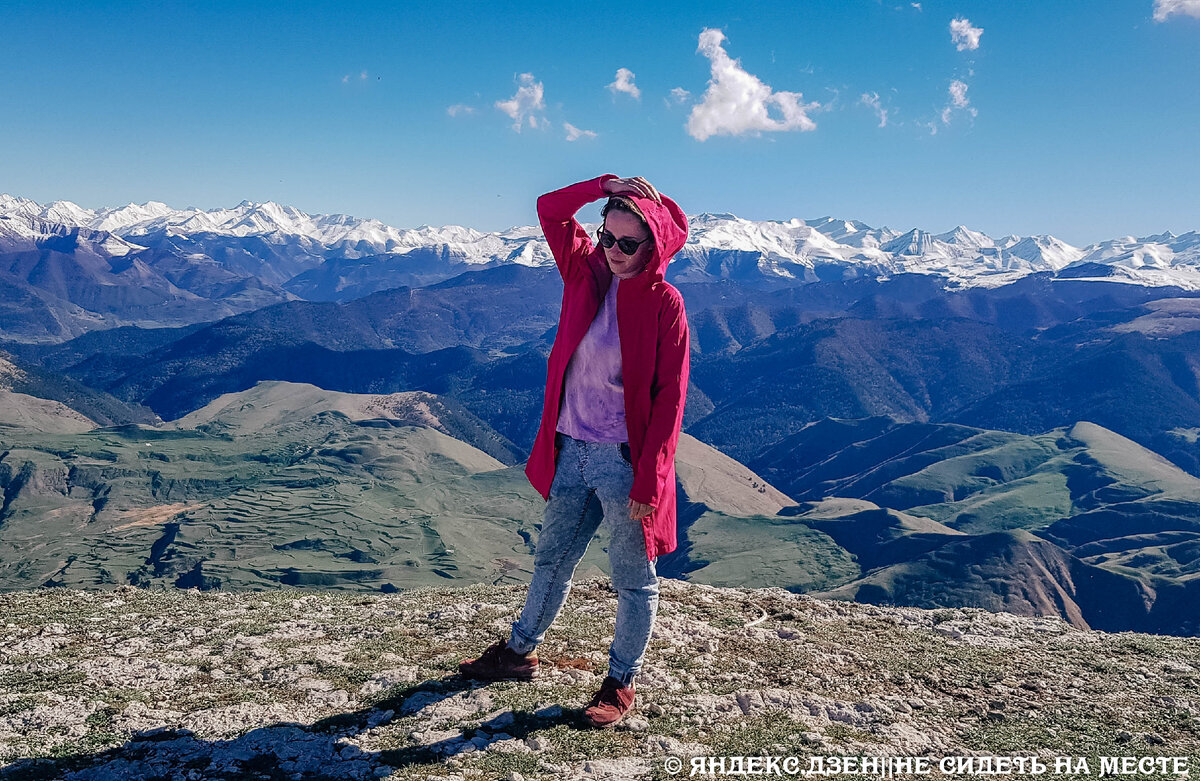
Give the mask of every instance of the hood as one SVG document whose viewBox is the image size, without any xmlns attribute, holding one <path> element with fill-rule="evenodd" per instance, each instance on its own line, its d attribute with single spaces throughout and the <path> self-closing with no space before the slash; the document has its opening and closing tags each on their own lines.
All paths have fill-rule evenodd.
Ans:
<svg viewBox="0 0 1200 781">
<path fill-rule="evenodd" d="M 655 253 L 648 263 L 643 273 L 660 280 L 664 278 L 666 269 L 672 257 L 684 247 L 688 236 L 688 220 L 686 215 L 672 199 L 660 193 L 662 203 L 628 193 L 621 193 L 634 201 L 645 217 L 655 240 Z"/>
</svg>

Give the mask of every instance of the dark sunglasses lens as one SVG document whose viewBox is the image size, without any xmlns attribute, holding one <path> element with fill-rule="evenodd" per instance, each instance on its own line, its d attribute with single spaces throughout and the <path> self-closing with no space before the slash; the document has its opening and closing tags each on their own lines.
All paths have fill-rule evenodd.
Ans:
<svg viewBox="0 0 1200 781">
<path fill-rule="evenodd" d="M 598 239 L 601 246 L 607 249 L 616 244 L 620 251 L 627 255 L 633 255 L 638 249 L 643 242 L 630 238 L 618 239 L 610 232 L 602 228 L 597 230 Z"/>
</svg>

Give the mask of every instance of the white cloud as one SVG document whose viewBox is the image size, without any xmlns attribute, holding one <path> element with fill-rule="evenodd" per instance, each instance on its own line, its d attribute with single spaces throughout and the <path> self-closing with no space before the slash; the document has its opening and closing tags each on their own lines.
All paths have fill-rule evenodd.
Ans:
<svg viewBox="0 0 1200 781">
<path fill-rule="evenodd" d="M 957 109 L 963 109 L 973 117 L 978 115 L 977 109 L 970 106 L 970 101 L 966 94 L 969 85 L 959 80 L 953 80 L 949 87 L 950 104 L 941 111 L 941 120 L 943 124 L 949 124 L 953 111 Z"/>
<path fill-rule="evenodd" d="M 614 93 L 625 93 L 636 99 L 640 100 L 641 92 L 634 82 L 635 74 L 628 69 L 622 67 L 617 70 L 614 82 L 610 83 L 607 88 Z"/>
<path fill-rule="evenodd" d="M 824 87 L 825 91 L 832 94 L 832 98 L 813 111 L 817 113 L 833 111 L 840 109 L 839 101 L 841 100 L 841 89 L 837 87 Z"/>
<path fill-rule="evenodd" d="M 464 104 L 455 104 L 447 107 L 447 114 L 452 117 L 456 117 L 460 114 L 471 114 L 475 111 L 474 107 Z"/>
<path fill-rule="evenodd" d="M 863 93 L 860 99 L 860 104 L 871 107 L 875 112 L 879 119 L 879 128 L 887 127 L 888 110 L 882 107 L 878 93 Z"/>
<path fill-rule="evenodd" d="M 983 32 L 982 28 L 973 27 L 967 18 L 954 18 L 950 24 L 950 29 L 952 40 L 956 45 L 958 51 L 979 49 L 979 40 Z"/>
<path fill-rule="evenodd" d="M 1155 0 L 1153 17 L 1156 22 L 1162 22 L 1172 15 L 1185 15 L 1200 18 L 1200 0 Z"/>
<path fill-rule="evenodd" d="M 367 70 L 363 70 L 360 74 L 360 79 L 362 80 L 366 80 L 368 76 Z"/>
<path fill-rule="evenodd" d="M 920 2 L 914 2 L 910 3 L 911 6 L 912 7 L 919 11 L 922 10 L 922 6 Z"/>
<path fill-rule="evenodd" d="M 966 108 L 969 104 L 969 99 L 965 96 L 969 86 L 962 81 L 954 80 L 949 87 L 949 92 L 953 106 L 959 108 Z"/>
<path fill-rule="evenodd" d="M 674 106 L 681 105 L 686 102 L 691 97 L 691 93 L 687 90 L 681 87 L 676 87 L 671 90 L 668 97 L 663 99 L 668 108 Z"/>
<path fill-rule="evenodd" d="M 545 109 L 543 84 L 536 81 L 532 73 L 523 73 L 518 76 L 518 89 L 512 98 L 506 101 L 495 101 L 495 107 L 507 114 L 514 120 L 513 129 L 519 133 L 527 120 L 530 127 L 536 129 L 539 125 L 539 120 L 535 113 Z M 547 125 L 549 121 L 544 121 L 543 128 Z"/>
<path fill-rule="evenodd" d="M 583 138 L 587 139 L 597 137 L 597 133 L 593 131 L 580 129 L 569 123 L 564 122 L 563 126 L 566 132 L 566 140 L 570 142 Z"/>
<path fill-rule="evenodd" d="M 756 77 L 743 69 L 739 61 L 730 58 L 721 45 L 726 38 L 720 30 L 706 29 L 700 33 L 698 49 L 711 63 L 711 76 L 702 102 L 692 109 L 687 124 L 687 133 L 701 142 L 714 135 L 738 135 L 768 131 L 815 130 L 816 126 L 806 113 L 821 106 L 817 103 L 801 104 L 802 94 L 798 92 L 775 91 Z M 768 110 L 772 105 L 782 118 L 771 117 Z"/>
</svg>

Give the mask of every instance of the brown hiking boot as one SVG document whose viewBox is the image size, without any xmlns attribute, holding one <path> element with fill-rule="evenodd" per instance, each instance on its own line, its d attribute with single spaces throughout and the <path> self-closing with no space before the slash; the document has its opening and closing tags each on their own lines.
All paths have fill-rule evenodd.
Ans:
<svg viewBox="0 0 1200 781">
<path fill-rule="evenodd" d="M 599 691 L 593 697 L 584 713 L 584 720 L 593 727 L 611 727 L 621 720 L 632 708 L 635 697 L 633 685 L 625 686 L 609 675 L 604 680 Z"/>
<path fill-rule="evenodd" d="M 488 647 L 478 658 L 465 660 L 458 665 L 462 677 L 479 680 L 531 680 L 537 676 L 539 661 L 535 652 L 525 656 L 520 655 L 508 648 L 506 641 L 502 639 Z"/>
</svg>

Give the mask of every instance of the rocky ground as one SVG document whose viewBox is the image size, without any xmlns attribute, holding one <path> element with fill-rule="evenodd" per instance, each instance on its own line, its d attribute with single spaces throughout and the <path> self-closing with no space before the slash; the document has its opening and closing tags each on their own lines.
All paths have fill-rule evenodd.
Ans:
<svg viewBox="0 0 1200 781">
<path fill-rule="evenodd" d="M 1200 639 L 1076 630 L 1060 620 L 1024 618 L 970 609 L 885 608 L 815 599 L 778 590 L 720 589 L 668 580 L 646 666 L 638 681 L 638 711 L 615 731 L 584 729 L 579 710 L 604 676 L 616 602 L 606 580 L 579 583 L 542 649 L 544 675 L 535 683 L 474 684 L 457 677 L 457 663 L 505 633 L 523 599 L 525 586 L 428 589 L 385 595 L 294 592 L 214 593 L 125 589 L 103 592 L 48 590 L 0 594 L 0 779 L 663 779 L 688 776 L 692 757 L 797 756 L 871 756 L 961 757 L 1002 756 L 1084 759 L 1098 776 L 1100 756 L 1183 757 L 1193 775 L 1200 773 Z"/>
</svg>

